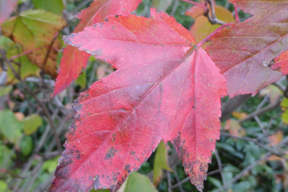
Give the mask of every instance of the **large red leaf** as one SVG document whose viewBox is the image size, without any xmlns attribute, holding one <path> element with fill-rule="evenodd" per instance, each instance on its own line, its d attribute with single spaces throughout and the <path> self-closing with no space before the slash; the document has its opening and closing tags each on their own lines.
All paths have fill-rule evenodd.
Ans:
<svg viewBox="0 0 288 192">
<path fill-rule="evenodd" d="M 104 21 L 104 18 L 110 15 L 127 15 L 131 12 L 136 9 L 141 0 L 94 0 L 90 7 L 82 11 L 78 17 L 81 21 L 75 29 L 75 33 L 83 31 L 85 27 Z M 60 71 L 56 80 L 54 92 L 53 96 L 58 94 L 71 84 L 72 81 L 76 80 L 80 73 L 81 73 L 82 69 L 86 67 L 90 54 L 86 53 L 87 52 L 80 51 L 76 48 L 68 45 L 64 50 L 62 59 L 60 65 Z"/>
<path fill-rule="evenodd" d="M 220 123 L 218 118 L 221 114 L 220 105 L 220 97 L 226 95 L 225 81 L 219 70 L 202 48 L 196 48 L 194 39 L 187 30 L 166 14 L 151 9 L 152 19 L 131 15 L 127 17 L 122 16 L 108 17 L 105 22 L 86 28 L 84 32 L 73 34 L 65 38 L 66 42 L 92 54 L 97 58 L 107 61 L 119 70 L 93 84 L 88 91 L 82 93 L 75 103 L 74 108 L 77 112 L 73 123 L 70 128 L 70 133 L 65 144 L 66 149 L 62 155 L 55 173 L 56 177 L 48 191 L 87 191 L 92 188 L 98 189 L 109 188 L 114 192 L 132 171 L 136 171 L 151 154 L 161 140 L 167 141 L 171 140 L 179 155 L 182 160 L 186 172 L 199 190 L 203 190 L 203 182 L 205 178 L 208 165 L 211 161 L 211 154 L 215 147 L 216 139 L 219 139 Z"/>
<path fill-rule="evenodd" d="M 281 77 L 281 73 L 277 71 L 273 71 L 267 64 L 284 51 L 288 49 L 288 0 L 233 0 L 231 2 L 236 4 L 238 8 L 242 9 L 243 11 L 254 15 L 243 23 L 238 24 L 234 24 L 229 27 L 224 29 L 211 38 L 212 43 L 206 50 L 209 54 L 214 62 L 220 69 L 227 81 L 228 94 L 232 96 L 249 93 L 256 94 L 259 89 L 277 80 Z"/>
</svg>

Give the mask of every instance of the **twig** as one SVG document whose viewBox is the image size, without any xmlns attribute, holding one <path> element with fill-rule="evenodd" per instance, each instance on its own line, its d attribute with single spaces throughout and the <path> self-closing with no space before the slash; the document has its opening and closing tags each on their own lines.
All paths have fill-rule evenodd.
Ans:
<svg viewBox="0 0 288 192">
<path fill-rule="evenodd" d="M 278 81 L 271 84 L 275 85 L 274 86 L 278 87 L 280 91 L 284 92 L 285 90 L 285 86 L 284 86 Z"/>
<path fill-rule="evenodd" d="M 231 98 L 224 103 L 223 103 L 221 107 L 222 113 L 221 120 L 222 122 L 228 119 L 234 110 L 236 109 L 246 101 L 250 98 L 251 98 L 251 94 L 247 94 L 245 95 L 238 95 L 232 98 Z"/>
<path fill-rule="evenodd" d="M 15 55 L 10 58 L 10 60 L 13 60 L 19 57 L 26 55 L 35 51 L 39 49 L 42 49 L 44 47 L 39 47 L 32 50 L 30 50 L 20 53 L 22 54 Z"/>
<path fill-rule="evenodd" d="M 62 151 L 62 146 L 59 137 L 56 132 L 56 128 L 46 107 L 33 93 L 33 92 L 30 88 L 26 83 L 26 82 L 22 80 L 20 76 L 15 70 L 12 65 L 10 61 L 6 56 L 3 50 L 1 49 L 0 48 L 0 52 L 2 56 L 11 69 L 15 77 L 21 82 L 24 87 L 36 101 L 38 104 L 42 109 L 44 113 L 48 120 L 48 122 L 50 125 L 56 141 L 57 142 L 57 146 L 59 151 Z"/>
<path fill-rule="evenodd" d="M 166 171 L 168 183 L 168 192 L 172 192 L 171 187 L 172 187 L 171 182 L 171 176 L 169 171 Z"/>
<path fill-rule="evenodd" d="M 258 116 L 279 106 L 280 102 L 279 99 L 278 101 L 274 103 L 260 109 L 248 115 L 244 118 L 239 120 L 238 123 L 240 123 L 240 124 L 247 121 L 252 119 L 256 116 Z"/>
<path fill-rule="evenodd" d="M 174 174 L 178 184 L 179 182 L 180 184 L 180 181 L 176 168 L 174 168 Z M 182 185 L 181 183 L 178 187 L 179 187 L 180 192 L 184 192 Z M 189 177 L 188 176 L 188 178 L 189 178 Z"/>
<path fill-rule="evenodd" d="M 58 32 L 57 32 L 51 42 L 47 50 L 42 66 L 41 70 L 40 75 L 42 79 L 42 86 L 45 86 L 44 79 L 45 69 L 48 59 L 50 55 L 50 53 L 52 49 L 54 43 L 58 36 Z"/>
<path fill-rule="evenodd" d="M 186 178 L 176 184 L 171 187 L 171 189 L 173 189 L 181 185 L 190 180 L 189 176 L 188 178 L 187 176 Z M 207 176 L 209 176 L 213 175 L 217 173 L 220 173 L 220 171 L 218 168 L 217 170 L 209 172 L 208 174 L 207 172 Z M 224 170 L 223 172 L 225 172 Z"/>
<path fill-rule="evenodd" d="M 235 182 L 239 179 L 245 174 L 246 174 L 246 172 L 250 171 L 254 166 L 258 165 L 258 163 L 266 159 L 271 156 L 271 154 L 273 153 L 269 152 L 267 153 L 259 159 L 258 160 L 254 162 L 242 171 L 236 176 L 231 180 L 222 186 L 222 187 L 215 191 L 213 192 L 218 192 L 225 191 L 225 188 L 226 190 L 228 186 Z"/>
<path fill-rule="evenodd" d="M 218 153 L 217 149 L 216 147 L 214 152 L 217 160 L 217 161 L 219 169 L 223 184 L 225 184 L 224 176 L 223 175 L 222 170 L 223 172 L 222 168 L 222 164 L 221 159 Z"/>
<path fill-rule="evenodd" d="M 175 13 L 179 3 L 179 0 L 174 0 L 174 4 L 170 15 L 173 16 L 174 16 Z"/>
<path fill-rule="evenodd" d="M 206 12 L 205 10 L 204 14 L 208 19 L 211 24 L 218 24 L 222 25 L 226 24 L 226 23 L 220 20 L 216 17 L 215 10 L 215 5 L 213 0 L 205 0 L 205 4 L 207 8 L 208 4 L 210 5 L 211 11 L 211 15 L 210 17 L 209 10 L 210 9 L 206 9 Z"/>
<path fill-rule="evenodd" d="M 269 152 L 267 153 L 259 159 L 240 172 L 240 173 L 227 183 L 217 190 L 213 192 L 218 192 L 225 191 L 226 188 L 227 190 L 227 187 L 238 180 L 245 174 L 258 164 L 260 162 L 266 159 L 272 155 L 274 153 Z M 286 138 L 279 143 L 276 147 L 278 148 L 282 146 L 282 145 L 287 143 L 288 141 L 288 137 Z"/>
<path fill-rule="evenodd" d="M 288 85 L 287 85 L 283 95 L 284 95 L 284 97 L 288 98 Z M 286 79 L 288 80 L 288 75 L 286 75 Z"/>
<path fill-rule="evenodd" d="M 93 0 L 86 0 L 82 2 L 70 13 L 70 15 L 74 15 L 77 14 L 77 13 L 81 8 L 85 6 Z"/>
<path fill-rule="evenodd" d="M 246 137 L 241 137 L 233 135 L 223 132 L 221 132 L 221 136 L 232 137 L 232 138 L 239 139 L 247 141 L 252 142 L 256 145 L 268 151 L 269 152 L 270 152 L 275 155 L 280 157 L 286 160 L 288 160 L 288 158 L 284 156 L 286 155 L 284 154 L 280 154 L 277 152 L 273 151 L 273 149 L 271 149 L 268 147 L 258 142 L 257 141 L 257 140 L 252 138 Z"/>
</svg>

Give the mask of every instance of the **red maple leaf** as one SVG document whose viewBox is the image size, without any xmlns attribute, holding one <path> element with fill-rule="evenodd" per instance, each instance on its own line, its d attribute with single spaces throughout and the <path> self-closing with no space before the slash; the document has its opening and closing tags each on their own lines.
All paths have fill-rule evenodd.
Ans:
<svg viewBox="0 0 288 192">
<path fill-rule="evenodd" d="M 232 0 L 230 1 L 243 11 L 254 15 L 243 23 L 237 24 L 231 24 L 229 27 L 222 30 L 211 38 L 211 45 L 206 48 L 206 50 L 212 59 L 219 68 L 226 79 L 227 83 L 228 94 L 232 96 L 249 93 L 256 94 L 258 90 L 271 83 L 278 80 L 282 76 L 281 72 L 272 70 L 268 64 L 276 57 L 288 49 L 288 0 Z"/>
<path fill-rule="evenodd" d="M 281 53 L 279 56 L 274 59 L 267 65 L 271 65 L 271 69 L 276 70 L 277 70 L 281 71 L 283 75 L 287 75 L 288 73 L 288 51 Z"/>
<path fill-rule="evenodd" d="M 131 12 L 136 9 L 138 5 L 142 0 L 94 0 L 90 7 L 82 11 L 77 17 L 81 20 L 77 27 L 75 28 L 74 33 L 76 33 L 84 30 L 85 27 L 90 26 L 96 23 L 103 22 L 105 17 L 112 15 L 127 15 Z M 76 48 L 68 45 L 64 50 L 62 59 L 60 65 L 60 71 L 57 78 L 55 85 L 54 92 L 52 97 L 56 95 L 62 91 L 71 84 L 72 81 L 76 80 L 80 73 L 81 73 L 82 69 L 86 67 L 90 54 L 83 51 L 80 51 Z"/>
<path fill-rule="evenodd" d="M 108 62 L 117 69 L 117 71 L 95 83 L 86 92 L 82 93 L 75 103 L 73 108 L 78 111 L 70 128 L 70 133 L 65 144 L 66 148 L 62 155 L 55 173 L 55 179 L 48 191 L 88 191 L 93 188 L 97 189 L 108 188 L 115 192 L 131 172 L 137 170 L 146 160 L 162 139 L 166 142 L 170 140 L 176 149 L 183 163 L 185 171 L 189 176 L 192 182 L 199 190 L 203 190 L 203 184 L 208 166 L 211 161 L 211 154 L 220 135 L 220 97 L 226 94 L 225 81 L 218 69 L 203 49 L 196 46 L 194 39 L 184 27 L 176 22 L 174 18 L 153 9 L 151 11 L 152 18 L 139 17 L 134 15 L 108 17 L 104 23 L 96 24 L 92 27 L 85 28 L 85 31 L 65 37 L 66 42 L 92 54 L 97 58 Z"/>
</svg>

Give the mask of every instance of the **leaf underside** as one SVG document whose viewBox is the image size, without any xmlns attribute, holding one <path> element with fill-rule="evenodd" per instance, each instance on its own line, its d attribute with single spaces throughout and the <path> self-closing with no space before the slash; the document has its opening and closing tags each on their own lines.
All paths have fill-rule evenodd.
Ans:
<svg viewBox="0 0 288 192">
<path fill-rule="evenodd" d="M 109 63 L 117 69 L 117 71 L 95 83 L 75 101 L 74 108 L 77 112 L 70 128 L 70 133 L 65 144 L 66 149 L 63 153 L 55 173 L 55 179 L 47 191 L 88 191 L 93 188 L 97 189 L 108 188 L 115 192 L 125 180 L 130 173 L 137 170 L 147 160 L 162 138 L 166 143 L 170 139 L 182 161 L 185 171 L 189 176 L 192 182 L 199 190 L 203 190 L 203 184 L 208 166 L 211 161 L 211 154 L 215 147 L 215 141 L 220 137 L 220 97 L 226 95 L 225 81 L 218 69 L 202 48 L 196 48 L 194 39 L 184 27 L 177 23 L 175 19 L 164 13 L 151 9 L 152 18 L 139 17 L 135 15 L 108 17 L 105 22 L 87 28 L 82 32 L 64 38 L 68 44 L 79 47 L 80 51 L 86 51 Z"/>
<path fill-rule="evenodd" d="M 268 64 L 276 57 L 288 49 L 288 0 L 231 0 L 237 7 L 248 13 L 254 15 L 243 23 L 237 24 L 233 24 L 227 28 L 223 29 L 211 38 L 211 43 L 206 49 L 209 55 L 221 71 L 227 82 L 227 88 L 229 96 L 234 96 L 240 94 L 247 94 L 251 93 L 254 95 L 263 87 L 277 80 L 282 76 L 281 72 L 272 70 Z"/>
</svg>

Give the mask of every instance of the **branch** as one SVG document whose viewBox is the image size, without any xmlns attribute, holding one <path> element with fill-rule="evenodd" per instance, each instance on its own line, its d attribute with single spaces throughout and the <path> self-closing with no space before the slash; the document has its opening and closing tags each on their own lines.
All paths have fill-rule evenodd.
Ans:
<svg viewBox="0 0 288 192">
<path fill-rule="evenodd" d="M 250 165 L 242 171 L 231 180 L 227 183 L 222 186 L 222 187 L 215 191 L 213 192 L 218 192 L 225 191 L 226 188 L 227 190 L 227 187 L 238 180 L 249 171 L 254 167 L 260 162 L 267 159 L 268 158 L 273 154 L 270 152 L 269 152 L 267 153 L 259 159 Z M 279 148 L 284 144 L 286 144 L 288 141 L 288 137 L 286 138 L 279 143 L 276 147 Z"/>
<path fill-rule="evenodd" d="M 222 25 L 226 24 L 226 23 L 220 20 L 216 17 L 215 10 L 215 5 L 213 0 L 205 0 L 205 2 L 206 8 L 209 3 L 211 10 L 211 15 L 210 17 L 209 10 L 210 9 L 206 9 L 206 12 L 205 10 L 204 14 L 208 19 L 211 24 L 218 24 Z"/>
<path fill-rule="evenodd" d="M 19 74 L 19 73 L 16 72 L 12 65 L 10 60 L 6 57 L 5 52 L 1 49 L 0 48 L 0 53 L 2 56 L 5 62 L 8 64 L 12 71 L 15 77 L 21 82 L 24 87 L 32 97 L 36 100 L 37 104 L 41 107 L 44 113 L 48 120 L 49 125 L 50 125 L 56 141 L 58 150 L 61 151 L 62 151 L 62 147 L 59 136 L 57 135 L 56 128 L 52 120 L 49 112 L 44 104 L 34 95 L 32 90 L 30 88 L 26 83 L 26 82 L 22 80 Z"/>
<path fill-rule="evenodd" d="M 276 152 L 272 149 L 258 142 L 257 141 L 257 140 L 252 138 L 246 137 L 241 137 L 233 135 L 223 132 L 221 132 L 221 136 L 232 137 L 232 138 L 239 139 L 247 141 L 252 142 L 256 145 L 268 151 L 269 152 L 270 152 L 275 155 L 280 157 L 286 160 L 288 160 L 288 158 L 284 156 L 286 155 L 285 154 L 281 154 L 277 152 Z"/>
<path fill-rule="evenodd" d="M 221 107 L 222 113 L 222 115 L 220 119 L 222 122 L 228 119 L 234 110 L 238 108 L 240 106 L 250 98 L 251 98 L 251 94 L 248 94 L 244 95 L 238 95 L 232 98 L 231 98 L 224 103 L 223 103 Z"/>
<path fill-rule="evenodd" d="M 260 109 L 256 111 L 255 111 L 244 118 L 239 120 L 238 123 L 240 123 L 240 124 L 247 121 L 252 119 L 256 116 L 258 116 L 277 107 L 278 107 L 280 103 L 279 99 L 278 101 L 274 103 Z"/>
<path fill-rule="evenodd" d="M 231 180 L 222 186 L 222 187 L 215 191 L 213 192 L 220 192 L 225 191 L 226 188 L 230 185 L 238 180 L 249 171 L 254 167 L 260 162 L 266 159 L 272 155 L 272 154 L 273 153 L 269 152 L 267 153 L 259 159 L 250 165 L 242 171 L 236 176 Z"/>
</svg>

